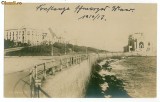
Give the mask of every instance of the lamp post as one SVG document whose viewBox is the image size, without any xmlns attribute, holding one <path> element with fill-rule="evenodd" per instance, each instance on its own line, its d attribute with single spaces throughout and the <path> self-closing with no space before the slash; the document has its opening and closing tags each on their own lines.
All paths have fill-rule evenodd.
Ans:
<svg viewBox="0 0 160 102">
<path fill-rule="evenodd" d="M 66 54 L 66 40 L 65 42 L 65 56 Z"/>
<path fill-rule="evenodd" d="M 86 55 L 88 52 L 88 50 L 86 46 Z"/>
<path fill-rule="evenodd" d="M 73 45 L 72 52 L 74 52 L 74 43 Z"/>
<path fill-rule="evenodd" d="M 53 42 L 51 40 L 51 56 L 53 56 Z"/>
</svg>

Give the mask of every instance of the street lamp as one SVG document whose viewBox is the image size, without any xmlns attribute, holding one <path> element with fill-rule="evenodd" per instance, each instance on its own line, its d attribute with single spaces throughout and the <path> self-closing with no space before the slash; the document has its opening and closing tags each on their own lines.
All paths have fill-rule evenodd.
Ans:
<svg viewBox="0 0 160 102">
<path fill-rule="evenodd" d="M 65 56 L 66 54 L 66 40 L 65 42 Z"/>
<path fill-rule="evenodd" d="M 51 56 L 53 56 L 53 43 L 51 41 Z"/>
<path fill-rule="evenodd" d="M 88 50 L 86 46 L 86 55 L 88 52 Z"/>
</svg>

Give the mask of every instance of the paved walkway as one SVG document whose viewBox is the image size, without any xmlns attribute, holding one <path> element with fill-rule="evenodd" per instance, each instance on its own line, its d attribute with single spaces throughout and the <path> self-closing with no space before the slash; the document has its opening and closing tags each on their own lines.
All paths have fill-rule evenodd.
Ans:
<svg viewBox="0 0 160 102">
<path fill-rule="evenodd" d="M 81 64 L 76 65 L 69 68 L 66 68 L 61 71 L 63 72 L 59 72 L 54 75 L 56 76 L 50 76 L 42 86 L 42 89 L 46 91 L 51 97 L 56 98 L 83 98 L 85 94 L 86 86 L 87 82 L 89 81 L 90 73 L 91 69 L 88 61 L 87 60 L 82 62 L 81 63 Z"/>
</svg>

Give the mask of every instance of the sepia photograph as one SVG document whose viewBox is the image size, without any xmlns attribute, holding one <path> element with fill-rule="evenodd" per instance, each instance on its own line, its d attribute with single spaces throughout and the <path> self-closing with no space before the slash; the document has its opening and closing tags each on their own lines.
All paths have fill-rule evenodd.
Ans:
<svg viewBox="0 0 160 102">
<path fill-rule="evenodd" d="M 15 1 L 11 2 L 3 1 L 1 3 L 4 7 L 4 73 L 4 98 L 104 98 L 157 98 L 157 3 L 42 3 L 26 3 Z"/>
</svg>

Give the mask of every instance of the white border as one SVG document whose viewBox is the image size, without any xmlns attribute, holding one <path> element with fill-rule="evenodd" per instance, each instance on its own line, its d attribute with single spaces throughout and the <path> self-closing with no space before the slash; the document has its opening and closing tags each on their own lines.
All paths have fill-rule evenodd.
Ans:
<svg viewBox="0 0 160 102">
<path fill-rule="evenodd" d="M 82 99 L 78 98 L 60 98 L 62 99 L 57 98 L 53 98 L 49 99 L 49 98 L 38 99 L 34 99 L 28 98 L 30 99 L 24 98 L 3 98 L 4 88 L 3 89 L 4 79 L 4 67 L 3 63 L 4 59 L 3 54 L 4 56 L 4 39 L 3 41 L 4 35 L 4 6 L 0 4 L 0 11 L 1 15 L 0 20 L 0 56 L 0 84 L 0 101 L 5 102 L 12 102 L 10 101 L 17 102 L 30 102 L 34 101 L 39 102 L 46 102 L 48 101 L 63 102 L 98 102 L 96 101 L 101 102 L 160 102 L 160 68 L 159 70 L 160 65 L 159 63 L 160 59 L 159 55 L 160 51 L 159 52 L 158 48 L 160 48 L 160 38 L 159 26 L 160 22 L 158 18 L 160 18 L 159 13 L 160 15 L 160 0 L 3 0 L 6 1 L 12 1 L 28 3 L 41 3 L 45 2 L 52 3 L 98 3 L 96 2 L 101 3 L 157 3 L 157 83 L 158 83 L 157 88 L 157 98 L 121 98 L 101 99 L 93 98 L 95 99 L 90 99 L 86 98 Z"/>
<path fill-rule="evenodd" d="M 4 18 L 4 6 L 2 5 L 0 5 L 0 12 L 2 16 L 1 15 L 0 22 L 0 71 L 1 69 L 0 74 L 0 79 L 1 77 L 0 82 L 1 83 L 3 84 L 0 84 L 0 91 L 1 89 L 0 94 L 0 98 L 4 97 L 3 96 L 3 91 L 4 93 L 3 89 L 4 91 L 3 85 L 4 87 L 4 81 L 3 83 L 4 79 L 4 63 L 3 65 L 4 57 L 3 58 L 4 53 L 3 55 L 4 49 L 4 39 L 3 41 L 4 35 L 4 22 L 3 24 Z"/>
</svg>

